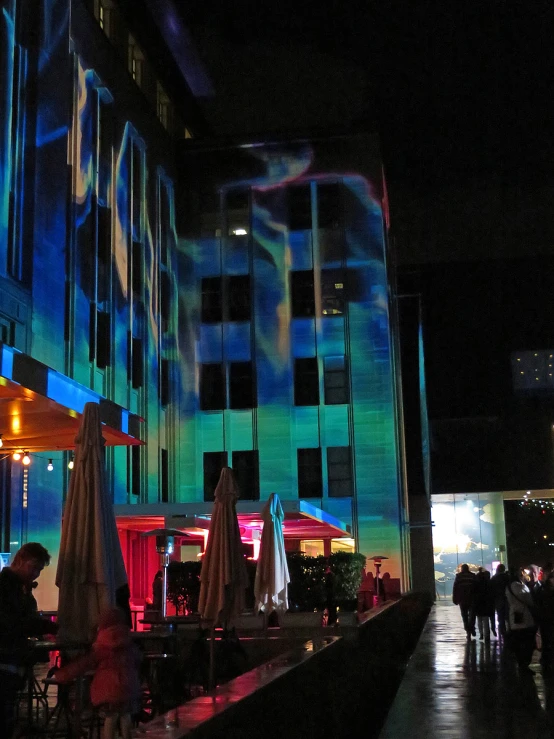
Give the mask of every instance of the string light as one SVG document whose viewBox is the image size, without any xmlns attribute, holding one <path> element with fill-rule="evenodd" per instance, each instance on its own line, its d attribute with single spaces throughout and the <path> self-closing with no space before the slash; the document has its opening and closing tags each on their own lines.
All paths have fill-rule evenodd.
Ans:
<svg viewBox="0 0 554 739">
<path fill-rule="evenodd" d="M 73 470 L 74 466 L 74 459 L 72 455 L 68 463 L 68 469 Z"/>
<path fill-rule="evenodd" d="M 21 459 L 21 454 L 19 451 L 17 451 L 12 454 L 13 460 L 18 461 Z"/>
<path fill-rule="evenodd" d="M 3 445 L 3 434 L 0 434 L 0 449 Z"/>
<path fill-rule="evenodd" d="M 28 452 L 25 451 L 22 460 L 22 464 L 26 466 L 30 465 L 31 461 L 31 459 L 28 453 Z"/>
<path fill-rule="evenodd" d="M 48 461 L 47 469 L 49 472 L 53 471 L 54 468 L 53 463 L 53 459 L 50 458 Z"/>
</svg>

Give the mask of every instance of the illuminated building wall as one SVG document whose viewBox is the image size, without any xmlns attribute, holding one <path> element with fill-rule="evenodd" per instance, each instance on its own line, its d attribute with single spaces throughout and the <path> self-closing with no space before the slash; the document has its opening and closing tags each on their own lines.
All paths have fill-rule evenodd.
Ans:
<svg viewBox="0 0 554 739">
<path fill-rule="evenodd" d="M 259 472 L 259 495 L 263 500 L 276 491 L 283 499 L 316 498 L 315 504 L 352 525 L 360 552 L 390 557 L 383 569 L 400 578 L 402 563 L 402 504 L 398 471 L 397 426 L 394 391 L 395 374 L 386 254 L 386 228 L 379 157 L 368 138 L 350 138 L 291 145 L 255 146 L 224 152 L 185 154 L 182 165 L 183 197 L 194 189 L 204 209 L 195 220 L 192 210 L 183 209 L 183 228 L 204 236 L 184 239 L 179 244 L 189 265 L 187 283 L 182 282 L 181 323 L 192 327 L 195 351 L 182 371 L 195 381 L 195 391 L 184 397 L 181 431 L 180 500 L 204 500 L 203 453 L 226 453 L 222 458 L 232 464 L 233 454 L 252 449 Z M 233 374 L 236 364 L 250 372 L 254 402 L 243 408 L 237 394 Z M 203 396 L 202 381 L 225 388 L 217 398 Z M 236 289 L 249 291 L 248 307 L 236 306 Z M 219 289 L 223 292 L 221 316 L 213 308 Z M 306 373 L 306 387 L 298 388 L 300 373 Z"/>
<path fill-rule="evenodd" d="M 114 3 L 89 0 L 0 0 L 0 339 L 143 417 L 144 448 L 109 448 L 106 456 L 114 502 L 156 501 L 166 498 L 175 485 L 175 441 L 177 393 L 169 387 L 177 372 L 177 261 L 174 213 L 174 134 L 180 123 L 145 56 L 136 45 L 133 69 L 127 53 L 131 35 Z M 46 452 L 35 457 L 26 477 L 10 460 L 3 460 L 4 497 L 11 496 L 11 519 L 3 518 L 3 536 L 14 552 L 24 541 L 41 540 L 55 554 L 59 544 L 63 494 L 67 484 L 67 454 Z M 57 593 L 53 585 L 56 562 L 42 575 L 38 598 L 43 608 L 55 607 Z M 182 99 L 194 110 L 194 100 L 183 81 Z M 47 458 L 54 457 L 54 472 L 46 472 Z M 192 136 L 182 125 L 182 136 Z"/>
</svg>

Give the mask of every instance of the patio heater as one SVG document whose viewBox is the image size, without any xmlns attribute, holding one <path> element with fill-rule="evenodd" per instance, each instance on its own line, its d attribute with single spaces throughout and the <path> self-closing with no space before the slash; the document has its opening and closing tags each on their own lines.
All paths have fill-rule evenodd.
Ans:
<svg viewBox="0 0 554 739">
<path fill-rule="evenodd" d="M 388 558 L 387 556 L 379 555 L 368 558 L 374 562 L 375 570 L 375 594 L 377 599 L 381 596 L 380 587 L 380 580 L 379 575 L 381 566 L 383 560 L 387 560 Z"/>
<path fill-rule="evenodd" d="M 163 574 L 162 597 L 162 618 L 165 620 L 167 616 L 167 570 L 169 563 L 169 559 L 174 550 L 174 541 L 175 537 L 188 537 L 187 533 L 178 529 L 164 528 L 159 528 L 142 533 L 143 536 L 156 536 L 156 550 L 160 557 L 160 562 Z"/>
</svg>

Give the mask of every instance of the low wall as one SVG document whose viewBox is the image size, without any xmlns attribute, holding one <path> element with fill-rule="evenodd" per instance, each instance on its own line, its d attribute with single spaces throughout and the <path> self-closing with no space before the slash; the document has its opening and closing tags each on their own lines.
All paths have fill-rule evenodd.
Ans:
<svg viewBox="0 0 554 739">
<path fill-rule="evenodd" d="M 395 694 L 408 658 L 415 647 L 431 605 L 428 597 L 422 594 L 406 594 L 396 601 L 374 608 L 346 638 L 339 636 L 317 637 L 276 657 L 213 691 L 157 718 L 147 725 L 148 739 L 210 739 L 221 736 L 227 739 L 246 739 L 258 734 L 267 739 L 278 739 L 321 735 L 338 739 L 360 735 L 367 739 L 377 736 Z"/>
</svg>

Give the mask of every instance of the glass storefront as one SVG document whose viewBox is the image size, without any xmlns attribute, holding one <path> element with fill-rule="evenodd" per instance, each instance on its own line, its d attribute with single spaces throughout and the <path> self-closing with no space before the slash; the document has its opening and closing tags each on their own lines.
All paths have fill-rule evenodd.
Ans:
<svg viewBox="0 0 554 739">
<path fill-rule="evenodd" d="M 470 493 L 472 494 L 436 495 L 431 497 L 432 505 L 434 566 L 437 599 L 447 599 L 451 597 L 454 578 L 461 563 L 468 563 L 473 571 L 480 565 L 494 574 L 494 569 L 499 562 L 506 564 L 506 537 L 504 517 L 503 497 L 502 493 Z"/>
</svg>

